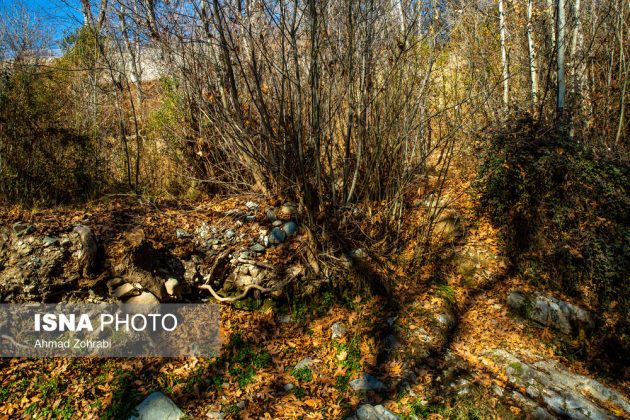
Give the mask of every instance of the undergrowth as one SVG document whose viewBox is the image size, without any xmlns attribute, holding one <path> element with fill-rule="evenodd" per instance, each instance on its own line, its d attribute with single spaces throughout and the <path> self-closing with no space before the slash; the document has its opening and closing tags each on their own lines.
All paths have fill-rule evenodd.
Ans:
<svg viewBox="0 0 630 420">
<path fill-rule="evenodd" d="M 627 192 L 630 172 L 628 163 L 596 154 L 562 131 L 536 124 L 529 117 L 512 121 L 499 131 L 492 133 L 482 147 L 482 161 L 476 186 L 479 194 L 481 208 L 501 230 L 506 241 L 512 262 L 521 275 L 534 283 L 559 290 L 580 300 L 601 316 L 601 321 L 607 336 L 615 342 L 615 346 L 630 350 L 630 341 L 627 314 L 630 309 L 630 285 L 627 280 L 630 233 L 627 210 L 630 206 L 630 198 Z"/>
</svg>

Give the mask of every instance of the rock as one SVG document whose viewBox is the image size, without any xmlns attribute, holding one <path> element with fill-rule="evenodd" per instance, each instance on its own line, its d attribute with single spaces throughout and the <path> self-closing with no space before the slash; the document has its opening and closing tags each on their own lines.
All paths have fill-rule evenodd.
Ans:
<svg viewBox="0 0 630 420">
<path fill-rule="evenodd" d="M 249 249 L 254 252 L 264 252 L 266 248 L 262 245 L 258 243 L 252 245 Z"/>
<path fill-rule="evenodd" d="M 349 383 L 353 390 L 358 391 L 380 391 L 388 389 L 384 384 L 374 377 L 366 373 L 358 378 L 353 380 Z"/>
<path fill-rule="evenodd" d="M 128 283 L 125 283 L 115 288 L 114 292 L 113 290 L 113 294 L 116 298 L 123 299 L 128 297 L 135 293 L 138 289 L 133 285 Z"/>
<path fill-rule="evenodd" d="M 345 325 L 341 322 L 335 322 L 331 327 L 332 333 L 331 338 L 334 339 L 343 337 L 347 333 L 347 329 Z"/>
<path fill-rule="evenodd" d="M 351 256 L 356 259 L 363 259 L 367 258 L 367 254 L 364 249 L 360 248 L 358 248 L 356 249 L 351 251 Z"/>
<path fill-rule="evenodd" d="M 292 236 L 296 234 L 298 230 L 298 226 L 296 222 L 292 221 L 289 221 L 283 225 L 282 229 L 286 234 L 288 236 Z"/>
<path fill-rule="evenodd" d="M 79 269 L 79 273 L 86 276 L 94 272 L 99 262 L 98 259 L 98 243 L 96 237 L 92 232 L 90 228 L 84 225 L 78 225 L 73 228 L 73 232 L 77 233 L 80 239 L 81 247 L 77 255 Z"/>
<path fill-rule="evenodd" d="M 248 210 L 252 211 L 257 209 L 258 208 L 258 204 L 252 201 L 247 201 L 245 205 Z"/>
<path fill-rule="evenodd" d="M 59 238 L 55 237 L 45 236 L 46 237 L 42 238 L 42 244 L 45 248 L 46 247 L 59 243 Z"/>
<path fill-rule="evenodd" d="M 135 419 L 148 420 L 176 420 L 185 418 L 185 415 L 173 401 L 161 392 L 154 392 L 135 408 L 133 415 L 129 417 L 129 420 Z"/>
<path fill-rule="evenodd" d="M 235 280 L 234 284 L 237 288 L 242 289 L 246 287 L 255 283 L 254 278 L 248 275 L 238 275 Z"/>
<path fill-rule="evenodd" d="M 277 217 L 273 209 L 268 209 L 266 212 L 266 218 L 268 222 L 273 223 L 277 221 Z"/>
<path fill-rule="evenodd" d="M 541 418 L 546 418 L 544 412 L 550 411 L 552 415 L 564 418 L 585 419 L 607 419 L 616 418 L 621 413 L 621 418 L 630 417 L 630 402 L 621 394 L 586 376 L 575 374 L 556 362 L 546 359 L 539 360 L 531 363 L 525 363 L 514 355 L 504 350 L 493 350 L 485 353 L 492 360 L 505 370 L 508 380 L 513 387 L 525 389 L 528 395 L 537 401 L 542 401 L 548 410 L 537 410 Z M 537 406 L 534 402 L 519 394 L 523 404 Z"/>
<path fill-rule="evenodd" d="M 444 326 L 450 328 L 454 323 L 454 318 L 450 314 L 442 313 L 444 314 L 440 314 L 437 318 L 437 321 Z"/>
<path fill-rule="evenodd" d="M 246 221 L 251 222 L 257 221 L 256 220 L 256 216 L 254 215 L 247 215 L 246 217 Z"/>
<path fill-rule="evenodd" d="M 32 225 L 19 222 L 15 223 L 14 223 L 12 227 L 14 232 L 17 237 L 19 237 L 32 233 L 34 229 Z"/>
<path fill-rule="evenodd" d="M 297 370 L 305 368 L 309 368 L 314 364 L 314 360 L 309 357 L 306 357 L 301 360 L 295 365 L 294 369 Z"/>
<path fill-rule="evenodd" d="M 354 418 L 357 420 L 398 420 L 401 418 L 396 415 L 381 405 L 373 406 L 369 404 L 364 404 L 359 407 Z"/>
<path fill-rule="evenodd" d="M 132 297 L 125 302 L 127 304 L 150 305 L 154 305 L 160 303 L 156 296 L 149 292 L 146 291 L 136 296 Z"/>
<path fill-rule="evenodd" d="M 181 290 L 180 285 L 178 280 L 174 278 L 169 278 L 164 284 L 164 285 L 166 292 L 169 296 L 178 298 L 181 297 Z"/>
<path fill-rule="evenodd" d="M 297 213 L 295 206 L 291 203 L 285 203 L 285 204 L 281 206 L 280 210 L 278 212 L 277 217 L 282 220 L 289 220 L 294 217 Z"/>
<path fill-rule="evenodd" d="M 283 242 L 286 238 L 286 234 L 285 231 L 277 227 L 275 227 L 271 232 L 269 236 L 269 243 L 272 244 L 279 244 Z"/>
<path fill-rule="evenodd" d="M 196 232 L 196 235 L 203 239 L 204 239 L 210 236 L 210 229 L 208 225 L 204 222 L 205 223 L 202 223 L 200 227 L 196 229 L 195 234 Z"/>
<path fill-rule="evenodd" d="M 235 233 L 234 230 L 230 229 L 229 229 L 225 232 L 225 236 L 227 239 L 231 239 L 235 237 Z"/>
<path fill-rule="evenodd" d="M 294 389 L 294 385 L 292 383 L 288 383 L 283 385 L 283 388 L 285 392 L 289 392 Z"/>
<path fill-rule="evenodd" d="M 578 335 L 580 331 L 591 332 L 595 325 L 592 315 L 587 311 L 575 305 L 560 300 L 548 295 L 536 294 L 532 295 L 528 295 L 518 291 L 513 291 L 508 296 L 507 303 L 510 308 L 525 317 L 541 324 L 555 329 L 567 335 Z"/>
<path fill-rule="evenodd" d="M 283 225 L 283 222 L 281 220 L 277 220 L 272 223 L 273 228 L 274 227 L 279 227 Z"/>
<path fill-rule="evenodd" d="M 188 232 L 183 229 L 178 228 L 177 230 L 176 228 L 176 237 L 179 239 L 189 237 L 191 236 Z"/>
<path fill-rule="evenodd" d="M 507 301 L 507 306 L 513 310 L 519 311 L 524 308 L 527 302 L 527 299 L 524 293 L 514 291 L 508 294 Z"/>
</svg>

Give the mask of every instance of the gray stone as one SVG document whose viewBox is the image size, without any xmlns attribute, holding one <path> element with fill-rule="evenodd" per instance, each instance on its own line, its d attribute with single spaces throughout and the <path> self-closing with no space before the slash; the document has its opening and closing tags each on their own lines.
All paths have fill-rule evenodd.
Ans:
<svg viewBox="0 0 630 420">
<path fill-rule="evenodd" d="M 527 295 L 521 292 L 513 291 L 508 296 L 507 303 L 510 308 L 520 313 L 529 319 L 568 335 L 572 334 L 577 335 L 580 331 L 589 332 L 593 330 L 595 324 L 592 315 L 587 311 L 579 307 L 547 295 L 538 294 L 532 295 Z"/>
<path fill-rule="evenodd" d="M 400 418 L 396 415 L 381 405 L 373 406 L 369 404 L 364 404 L 359 407 L 354 418 L 358 420 L 399 420 Z"/>
<path fill-rule="evenodd" d="M 440 314 L 437 318 L 437 321 L 444 326 L 449 327 L 453 325 L 454 321 L 453 317 L 449 314 L 442 313 L 444 314 Z"/>
<path fill-rule="evenodd" d="M 291 383 L 288 383 L 283 385 L 283 388 L 285 392 L 289 392 L 294 389 L 295 386 Z"/>
<path fill-rule="evenodd" d="M 186 231 L 183 229 L 178 228 L 177 230 L 176 228 L 176 236 L 177 238 L 181 238 L 190 237 L 190 234 Z"/>
<path fill-rule="evenodd" d="M 256 220 L 256 216 L 254 215 L 247 215 L 246 217 L 246 221 L 251 222 L 257 221 Z"/>
<path fill-rule="evenodd" d="M 146 291 L 136 296 L 132 297 L 125 302 L 126 304 L 151 305 L 158 304 L 160 303 L 156 296 L 149 292 Z"/>
<path fill-rule="evenodd" d="M 296 222 L 292 221 L 289 221 L 283 225 L 282 229 L 286 234 L 288 236 L 292 236 L 296 234 L 298 230 L 298 226 Z"/>
<path fill-rule="evenodd" d="M 281 243 L 286 239 L 286 235 L 285 231 L 277 227 L 275 227 L 271 232 L 269 236 L 269 243 L 272 244 L 277 244 Z"/>
<path fill-rule="evenodd" d="M 309 368 L 314 364 L 314 360 L 309 357 L 306 357 L 301 360 L 295 365 L 294 369 L 297 370 L 305 368 Z"/>
<path fill-rule="evenodd" d="M 165 289 L 168 295 L 174 297 L 180 297 L 181 293 L 181 290 L 180 285 L 178 280 L 174 278 L 169 278 L 164 284 Z"/>
<path fill-rule="evenodd" d="M 351 256 L 356 259 L 363 259 L 367 258 L 367 254 L 366 251 L 362 248 L 358 248 L 351 251 Z"/>
<path fill-rule="evenodd" d="M 130 296 L 135 292 L 138 290 L 134 287 L 134 285 L 127 283 L 125 283 L 115 288 L 113 294 L 116 298 L 123 299 Z"/>
<path fill-rule="evenodd" d="M 59 238 L 55 237 L 46 236 L 42 239 L 42 243 L 44 247 L 47 247 L 59 243 Z"/>
<path fill-rule="evenodd" d="M 196 231 L 197 235 L 203 239 L 208 238 L 211 234 L 211 230 L 209 226 L 204 222 Z"/>
<path fill-rule="evenodd" d="M 253 245 L 249 248 L 249 249 L 254 252 L 264 252 L 266 248 L 262 245 L 257 243 Z"/>
<path fill-rule="evenodd" d="M 161 392 L 154 392 L 135 408 L 134 413 L 129 418 L 129 420 L 135 419 L 148 420 L 177 420 L 185 418 L 185 415 L 173 401 Z"/>
<path fill-rule="evenodd" d="M 277 227 L 279 227 L 283 225 L 283 222 L 281 220 L 277 220 L 272 223 L 272 226 Z"/>
<path fill-rule="evenodd" d="M 508 296 L 507 300 L 507 304 L 510 309 L 517 310 L 521 310 L 526 304 L 527 300 L 526 295 L 522 293 L 517 291 L 512 291 Z"/>
<path fill-rule="evenodd" d="M 347 329 L 345 325 L 341 322 L 335 322 L 331 327 L 332 333 L 332 337 L 330 338 L 334 339 L 343 337 L 347 333 Z"/>
<path fill-rule="evenodd" d="M 266 219 L 271 223 L 277 221 L 277 217 L 273 209 L 268 209 L 266 212 Z"/>
<path fill-rule="evenodd" d="M 18 237 L 32 233 L 34 229 L 32 225 L 19 222 L 13 224 L 12 228 L 17 237 Z"/>
<path fill-rule="evenodd" d="M 381 391 L 387 389 L 385 385 L 373 376 L 366 373 L 354 380 L 350 381 L 350 386 L 356 391 Z"/>
<path fill-rule="evenodd" d="M 245 205 L 246 206 L 248 210 L 252 211 L 257 209 L 258 208 L 258 204 L 252 201 L 247 201 Z"/>
<path fill-rule="evenodd" d="M 229 229 L 225 232 L 225 236 L 227 239 L 231 239 L 235 237 L 235 233 L 234 230 L 230 229 Z"/>
<path fill-rule="evenodd" d="M 247 260 L 252 259 L 256 257 L 256 255 L 254 251 L 244 251 L 239 254 L 239 258 Z"/>
<path fill-rule="evenodd" d="M 620 417 L 630 417 L 630 402 L 621 394 L 588 377 L 572 373 L 561 365 L 553 361 L 545 359 L 530 363 L 526 363 L 507 351 L 501 350 L 493 350 L 485 353 L 493 360 L 505 369 L 508 380 L 513 386 L 526 389 L 527 394 L 532 397 L 540 396 L 535 400 L 541 400 L 552 415 L 575 419 L 612 419 L 617 415 L 607 411 L 604 407 L 614 407 L 619 413 L 625 413 Z M 522 400 L 526 403 L 530 400 L 521 395 Z M 539 410 L 540 418 L 545 418 L 543 412 Z"/>
</svg>

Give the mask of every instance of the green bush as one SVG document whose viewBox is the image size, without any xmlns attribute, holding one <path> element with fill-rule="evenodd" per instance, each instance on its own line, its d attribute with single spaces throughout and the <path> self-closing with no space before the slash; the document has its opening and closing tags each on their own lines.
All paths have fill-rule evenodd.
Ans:
<svg viewBox="0 0 630 420">
<path fill-rule="evenodd" d="M 480 173 L 477 183 L 481 207 L 502 230 L 514 265 L 525 277 L 562 291 L 581 300 L 602 316 L 602 323 L 621 340 L 624 347 L 630 348 L 627 314 L 630 308 L 630 284 L 629 280 L 630 232 L 628 217 L 630 199 L 627 192 L 630 172 L 628 163 L 599 156 L 563 132 L 536 124 L 528 118 L 513 121 L 500 131 L 492 133 L 483 145 Z"/>
</svg>

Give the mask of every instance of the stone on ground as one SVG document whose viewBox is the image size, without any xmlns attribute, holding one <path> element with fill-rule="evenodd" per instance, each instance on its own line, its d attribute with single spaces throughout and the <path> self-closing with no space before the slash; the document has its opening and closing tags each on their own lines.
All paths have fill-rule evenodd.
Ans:
<svg viewBox="0 0 630 420">
<path fill-rule="evenodd" d="M 377 379 L 371 375 L 367 374 L 363 374 L 363 375 L 356 379 L 350 381 L 350 386 L 356 391 L 381 391 L 386 389 L 385 385 Z"/>
<path fill-rule="evenodd" d="M 185 415 L 173 401 L 161 392 L 154 392 L 135 408 L 134 413 L 129 418 L 129 420 L 137 419 L 146 420 L 177 420 L 185 418 Z"/>
</svg>

